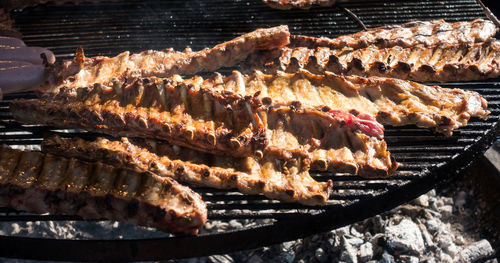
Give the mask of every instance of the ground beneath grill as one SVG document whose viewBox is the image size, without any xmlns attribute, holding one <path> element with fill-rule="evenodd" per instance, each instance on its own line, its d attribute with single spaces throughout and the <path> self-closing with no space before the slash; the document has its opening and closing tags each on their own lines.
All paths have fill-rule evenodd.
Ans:
<svg viewBox="0 0 500 263">
<path fill-rule="evenodd" d="M 494 255 L 500 251 L 493 249 L 500 247 L 500 223 L 498 219 L 500 211 L 500 174 L 489 160 L 483 156 L 462 173 L 459 180 L 445 187 L 433 190 L 408 203 L 380 215 L 325 233 L 268 247 L 222 255 L 218 255 L 165 262 L 212 262 L 219 263 L 244 262 L 389 262 L 497 262 Z M 76 239 L 99 238 L 115 238 L 126 232 L 126 238 L 150 238 L 166 236 L 161 233 L 123 223 L 109 222 L 85 222 L 50 221 L 20 223 L 0 222 L 0 234 L 5 235 Z M 206 227 L 207 232 L 237 229 L 252 222 L 241 220 L 231 220 L 227 222 L 213 221 L 209 222 Z M 491 149 L 486 155 L 495 163 L 500 164 L 495 156 L 500 157 L 498 153 Z M 28 260 L 4 259 L 0 258 L 1 262 L 33 262 Z"/>
</svg>

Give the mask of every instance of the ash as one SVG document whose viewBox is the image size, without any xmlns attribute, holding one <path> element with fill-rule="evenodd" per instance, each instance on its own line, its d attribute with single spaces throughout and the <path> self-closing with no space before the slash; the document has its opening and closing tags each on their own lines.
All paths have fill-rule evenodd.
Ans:
<svg viewBox="0 0 500 263">
<path fill-rule="evenodd" d="M 384 263 L 399 262 L 488 262 L 492 263 L 497 262 L 492 244 L 481 235 L 477 219 L 478 211 L 484 205 L 476 203 L 474 190 L 466 190 L 465 184 L 462 189 L 446 189 L 438 194 L 433 190 L 423 195 L 409 203 L 398 207 L 390 211 L 351 225 L 325 233 L 268 247 L 222 255 L 217 255 L 179 261 L 192 263 L 199 262 L 229 263 L 234 262 L 250 262 L 254 263 L 269 262 L 369 262 L 380 262 Z"/>
</svg>

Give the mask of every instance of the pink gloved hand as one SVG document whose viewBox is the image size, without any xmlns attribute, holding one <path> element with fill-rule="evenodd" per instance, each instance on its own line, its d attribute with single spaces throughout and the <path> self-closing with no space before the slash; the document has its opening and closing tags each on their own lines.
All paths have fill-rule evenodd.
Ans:
<svg viewBox="0 0 500 263">
<path fill-rule="evenodd" d="M 53 53 L 45 48 L 37 47 L 28 47 L 21 39 L 0 36 L 0 94 L 4 94 L 30 90 L 38 88 L 40 84 L 44 82 L 46 78 L 46 64 L 53 64 L 55 61 L 55 57 Z"/>
</svg>

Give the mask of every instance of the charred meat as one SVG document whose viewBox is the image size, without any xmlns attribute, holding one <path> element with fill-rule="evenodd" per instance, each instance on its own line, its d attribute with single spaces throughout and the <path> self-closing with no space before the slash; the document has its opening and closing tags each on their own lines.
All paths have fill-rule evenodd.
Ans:
<svg viewBox="0 0 500 263">
<path fill-rule="evenodd" d="M 372 117 L 366 114 L 356 115 L 322 106 L 305 107 L 298 101 L 288 101 L 284 103 L 274 103 L 257 99 L 259 91 L 244 97 L 228 90 L 215 91 L 221 87 L 204 88 L 189 80 L 183 80 L 176 76 L 170 79 L 150 78 L 144 79 L 124 80 L 122 84 L 96 85 L 91 88 L 84 88 L 73 90 L 62 89 L 56 96 L 35 100 L 16 100 L 11 103 L 11 111 L 17 120 L 24 123 L 40 123 L 59 127 L 80 128 L 114 135 L 143 137 L 166 140 L 173 144 L 213 154 L 240 157 L 254 157 L 261 158 L 268 155 L 283 160 L 290 160 L 298 156 L 311 159 L 313 168 L 320 161 L 323 169 L 335 170 L 344 166 L 346 159 L 355 166 L 355 172 L 369 175 L 374 173 L 379 176 L 390 174 L 395 166 L 389 157 L 383 137 L 383 126 Z"/>
<path fill-rule="evenodd" d="M 82 48 L 78 48 L 74 61 L 66 61 L 52 69 L 53 77 L 50 88 L 57 92 L 59 88 L 70 88 L 87 87 L 94 83 L 106 83 L 118 76 L 169 76 L 175 74 L 193 74 L 203 71 L 213 71 L 223 67 L 231 67 L 245 59 L 251 54 L 259 50 L 268 50 L 278 48 L 289 44 L 289 31 L 287 26 L 278 26 L 273 28 L 261 29 L 245 34 L 227 42 L 219 44 L 212 48 L 194 52 L 188 48 L 183 53 L 169 49 L 162 51 L 147 50 L 137 54 L 131 54 L 127 51 L 113 57 L 98 57 L 88 58 L 84 56 Z"/>
<path fill-rule="evenodd" d="M 298 156 L 292 163 L 267 156 L 260 159 L 248 157 L 244 158 L 237 158 L 211 155 L 156 140 L 144 140 L 123 138 L 119 141 L 100 138 L 94 141 L 90 142 L 78 138 L 68 139 L 52 136 L 42 141 L 42 150 L 53 154 L 72 157 L 90 161 L 97 160 L 120 167 L 125 167 L 140 171 L 150 171 L 162 176 L 173 178 L 181 182 L 221 189 L 236 189 L 245 194 L 263 194 L 270 199 L 277 199 L 288 202 L 296 202 L 307 205 L 314 205 L 323 204 L 328 200 L 332 185 L 331 181 L 322 183 L 315 181 L 309 174 L 309 161 Z"/>
<path fill-rule="evenodd" d="M 471 116 L 485 118 L 488 114 L 486 100 L 476 92 L 444 88 L 437 86 L 429 86 L 409 81 L 390 78 L 376 77 L 341 76 L 328 72 L 321 74 L 313 74 L 305 70 L 299 69 L 297 73 L 290 73 L 278 72 L 269 76 L 258 71 L 248 77 L 237 71 L 227 77 L 217 74 L 210 78 L 204 79 L 198 76 L 183 80 L 180 76 L 173 76 L 173 81 L 187 85 L 243 96 L 253 96 L 264 104 L 287 104 L 293 107 L 293 104 L 316 108 L 324 106 L 344 112 L 352 113 L 357 116 L 355 123 L 365 122 L 374 125 L 356 125 L 352 127 L 371 127 L 362 131 L 366 134 L 378 136 L 380 130 L 377 125 L 369 120 L 369 115 L 374 116 L 381 123 L 395 126 L 412 125 L 412 124 L 451 136 L 453 130 L 466 125 Z"/>
<path fill-rule="evenodd" d="M 304 9 L 308 9 L 315 5 L 324 6 L 330 6 L 334 4 L 335 4 L 336 0 L 264 0 L 262 1 L 271 7 L 274 8 L 287 10 L 288 9 L 297 8 Z"/>
<path fill-rule="evenodd" d="M 311 49 L 303 47 L 295 48 L 282 48 L 271 51 L 253 54 L 240 66 L 247 72 L 259 69 L 268 74 L 272 74 L 278 71 L 283 71 L 293 73 L 302 68 L 316 74 L 320 74 L 327 71 L 343 75 L 374 76 L 390 77 L 422 82 L 443 82 L 481 80 L 498 76 L 500 72 L 500 41 L 488 41 L 488 42 L 430 47 L 419 45 L 405 48 L 405 47 L 396 46 L 389 48 L 380 48 L 373 46 L 361 49 L 346 48 L 342 49 L 332 49 L 325 47 Z"/>
<path fill-rule="evenodd" d="M 263 150 L 267 143 L 265 127 L 257 113 L 257 106 L 252 98 L 245 99 L 240 96 L 230 96 L 202 89 L 196 89 L 190 85 L 179 85 L 175 82 L 156 78 L 137 78 L 130 81 L 126 80 L 119 83 L 95 85 L 89 88 L 63 89 L 55 96 L 30 101 L 18 100 L 12 103 L 11 111 L 20 122 L 39 123 L 60 127 L 72 128 L 82 128 L 93 131 L 102 132 L 116 136 L 131 136 L 146 137 L 166 140 L 174 144 L 216 154 L 224 153 L 235 156 L 251 156 L 254 151 Z"/>
<path fill-rule="evenodd" d="M 341 49 L 345 47 L 358 48 L 364 48 L 372 45 L 376 45 L 383 48 L 396 46 L 409 47 L 420 45 L 430 47 L 438 45 L 451 45 L 483 42 L 487 41 L 493 37 L 497 30 L 495 25 L 490 21 L 486 21 L 482 19 L 475 19 L 477 20 L 451 23 L 446 22 L 443 20 L 421 21 L 410 22 L 400 25 L 395 25 L 379 27 L 365 30 L 353 34 L 340 36 L 336 38 L 332 39 L 324 37 L 319 38 L 297 35 L 291 36 L 291 45 L 295 47 L 307 47 L 311 48 L 322 47 L 328 47 L 334 49 Z"/>
<path fill-rule="evenodd" d="M 0 148 L 0 205 L 34 213 L 49 213 L 57 215 L 77 215 L 87 219 L 98 219 L 105 218 L 110 220 L 125 221 L 143 226 L 154 227 L 162 231 L 178 234 L 195 235 L 206 221 L 207 211 L 205 205 L 200 196 L 188 188 L 179 184 L 171 178 L 161 177 L 150 172 L 138 172 L 127 169 L 117 168 L 98 162 L 85 162 L 72 158 L 67 158 L 36 152 L 27 152 L 6 148 Z"/>
</svg>

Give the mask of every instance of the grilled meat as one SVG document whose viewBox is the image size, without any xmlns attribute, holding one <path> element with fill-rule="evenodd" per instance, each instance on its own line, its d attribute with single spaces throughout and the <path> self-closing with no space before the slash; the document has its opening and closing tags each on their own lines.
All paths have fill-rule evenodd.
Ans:
<svg viewBox="0 0 500 263">
<path fill-rule="evenodd" d="M 131 80 L 95 85 L 91 88 L 63 89 L 55 96 L 30 101 L 22 100 L 12 101 L 11 110 L 19 122 L 39 123 L 68 128 L 77 127 L 113 135 L 146 137 L 166 140 L 175 144 L 214 154 L 221 153 L 241 157 L 250 156 L 256 151 L 262 151 L 267 144 L 265 127 L 258 115 L 258 105 L 252 97 L 246 99 L 236 95 L 226 95 L 203 89 L 196 89 L 190 85 L 179 85 L 175 82 L 167 79 L 153 78 L 135 78 Z"/>
<path fill-rule="evenodd" d="M 304 107 L 297 101 L 280 104 L 257 100 L 258 93 L 244 97 L 227 91 L 215 92 L 216 87 L 205 89 L 176 77 L 169 79 L 152 78 L 125 80 L 120 84 L 116 83 L 72 90 L 62 89 L 58 95 L 40 100 L 16 100 L 11 103 L 11 110 L 16 120 L 26 123 L 39 123 L 61 127 L 73 128 L 77 127 L 113 135 L 146 137 L 166 140 L 173 144 L 209 153 L 237 157 L 261 157 L 270 155 L 283 160 L 290 160 L 298 156 L 305 158 L 312 158 L 312 166 L 332 170 L 342 169 L 346 166 L 355 166 L 354 172 L 362 174 L 381 176 L 391 173 L 396 165 L 390 159 L 384 142 L 380 140 L 383 136 L 383 126 L 372 117 L 362 114 L 356 117 L 349 113 L 331 110 L 327 107 Z"/>
<path fill-rule="evenodd" d="M 322 47 L 328 47 L 334 49 L 340 49 L 345 47 L 358 48 L 364 48 L 372 45 L 376 45 L 380 47 L 391 47 L 395 46 L 410 47 L 421 44 L 425 46 L 430 47 L 437 45 L 451 45 L 483 42 L 492 38 L 495 34 L 497 30 L 494 24 L 490 21 L 486 21 L 482 19 L 477 19 L 472 21 L 448 23 L 443 20 L 421 21 L 410 22 L 402 25 L 395 25 L 379 27 L 365 30 L 349 35 L 345 35 L 332 39 L 324 37 L 318 38 L 306 36 L 296 35 L 291 36 L 291 46 L 296 47 L 307 47 L 311 48 Z"/>
<path fill-rule="evenodd" d="M 106 219 L 130 222 L 142 226 L 154 227 L 162 231 L 178 234 L 196 234 L 206 221 L 207 210 L 199 195 L 170 178 L 161 177 L 149 172 L 140 173 L 126 169 L 117 168 L 97 162 L 88 163 L 83 161 L 34 152 L 24 152 L 7 148 L 1 148 L 0 155 L 0 205 L 35 213 L 46 213 L 66 215 L 77 215 L 87 219 Z"/>
<path fill-rule="evenodd" d="M 311 170 L 317 170 L 339 172 L 348 172 L 365 177 L 386 177 L 394 172 L 398 164 L 390 158 L 386 143 L 382 140 L 384 128 L 371 115 L 363 114 L 356 116 L 349 113 L 337 110 L 332 110 L 326 106 L 320 107 L 322 110 L 308 110 L 298 101 L 292 101 L 293 109 L 281 108 L 274 108 L 270 107 L 268 111 L 264 111 L 260 114 L 267 124 L 267 135 L 269 142 L 264 153 L 280 154 L 279 158 L 287 160 L 294 160 L 293 154 L 309 155 L 311 159 Z"/>
<path fill-rule="evenodd" d="M 78 138 L 68 139 L 63 139 L 53 135 L 42 142 L 42 150 L 57 155 L 73 157 L 85 160 L 100 160 L 113 165 L 141 171 L 151 171 L 159 175 L 173 178 L 178 181 L 221 189 L 237 189 L 244 194 L 264 194 L 267 198 L 277 199 L 288 202 L 296 202 L 307 205 L 314 205 L 323 204 L 328 200 L 332 185 L 331 181 L 321 183 L 314 180 L 309 173 L 309 160 L 303 159 L 299 156 L 292 162 L 283 161 L 269 156 L 259 159 L 249 157 L 243 158 L 238 158 L 218 156 L 208 154 L 156 140 L 143 140 L 123 138 L 119 141 L 112 141 L 102 138 L 89 142 Z"/>
<path fill-rule="evenodd" d="M 194 52 L 189 48 L 182 52 L 178 52 L 171 49 L 160 51 L 149 50 L 136 54 L 131 54 L 127 51 L 113 57 L 102 57 L 85 58 L 82 48 L 78 48 L 74 61 L 66 61 L 52 69 L 53 75 L 49 88 L 56 92 L 62 87 L 69 88 L 87 87 L 94 83 L 106 83 L 118 76 L 124 75 L 129 76 L 168 76 L 174 74 L 194 74 L 201 71 L 213 71 L 223 67 L 233 66 L 243 60 L 250 54 L 260 50 L 268 50 L 285 46 L 289 43 L 289 31 L 287 26 L 278 26 L 273 28 L 261 29 L 245 34 L 227 42 L 219 44 L 212 48 Z"/>
<path fill-rule="evenodd" d="M 315 5 L 326 6 L 330 6 L 334 4 L 335 4 L 336 0 L 263 0 L 263 2 L 273 8 L 288 10 L 293 8 L 308 9 Z"/>
<path fill-rule="evenodd" d="M 324 47 L 309 49 L 304 47 L 294 48 L 284 48 L 253 54 L 240 66 L 247 72 L 259 69 L 268 74 L 273 74 L 278 71 L 294 73 L 301 67 L 315 74 L 320 74 L 326 71 L 344 75 L 375 76 L 382 76 L 424 82 L 442 82 L 478 80 L 495 77 L 500 74 L 500 41 L 489 41 L 483 43 L 455 45 L 451 46 L 427 47 L 420 45 L 407 48 L 396 46 L 389 48 L 379 48 L 372 46 L 361 49 L 346 48 L 342 49 L 331 49 Z"/>
<path fill-rule="evenodd" d="M 390 78 L 376 77 L 341 76 L 328 72 L 318 75 L 299 69 L 297 73 L 290 74 L 281 72 L 271 75 L 267 75 L 258 71 L 251 75 L 245 76 L 236 70 L 232 75 L 225 77 L 219 74 L 207 79 L 196 77 L 184 80 L 178 76 L 173 77 L 177 82 L 204 88 L 217 90 L 223 92 L 232 92 L 243 96 L 254 95 L 258 92 L 258 98 L 265 103 L 272 103 L 285 104 L 299 101 L 305 107 L 329 106 L 330 108 L 352 113 L 360 117 L 359 113 L 373 115 L 380 123 L 396 126 L 415 124 L 420 127 L 428 128 L 446 135 L 451 135 L 453 130 L 467 124 L 470 117 L 478 117 L 485 118 L 489 113 L 486 109 L 487 103 L 477 92 L 423 85 L 413 82 Z"/>
</svg>

